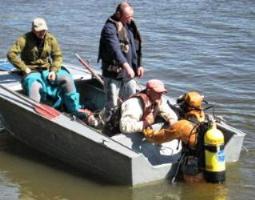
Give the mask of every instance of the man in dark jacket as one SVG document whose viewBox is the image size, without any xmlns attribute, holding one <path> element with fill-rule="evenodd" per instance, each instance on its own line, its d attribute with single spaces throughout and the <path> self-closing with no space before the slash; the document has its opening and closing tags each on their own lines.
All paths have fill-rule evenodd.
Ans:
<svg viewBox="0 0 255 200">
<path fill-rule="evenodd" d="M 99 51 L 99 60 L 102 60 L 102 73 L 105 81 L 106 103 L 105 109 L 106 111 L 106 116 L 112 108 L 117 106 L 120 99 L 124 100 L 135 93 L 136 93 L 137 85 L 134 77 L 142 77 L 144 73 L 144 69 L 141 65 L 141 37 L 139 32 L 133 19 L 134 10 L 127 2 L 123 2 L 118 5 L 114 14 L 109 18 L 107 20 L 102 30 L 101 35 Z"/>
</svg>

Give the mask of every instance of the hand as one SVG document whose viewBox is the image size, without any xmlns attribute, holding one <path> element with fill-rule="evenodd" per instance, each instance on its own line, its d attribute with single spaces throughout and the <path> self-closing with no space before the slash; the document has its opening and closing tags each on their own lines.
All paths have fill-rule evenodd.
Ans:
<svg viewBox="0 0 255 200">
<path fill-rule="evenodd" d="M 144 68 L 141 66 L 139 66 L 137 70 L 137 74 L 140 79 L 144 74 Z"/>
<path fill-rule="evenodd" d="M 146 128 L 144 128 L 143 133 L 146 138 L 149 138 L 153 136 L 153 131 L 154 133 L 153 129 L 152 129 L 148 127 Z"/>
<path fill-rule="evenodd" d="M 52 72 L 49 72 L 48 76 L 48 80 L 53 81 L 55 81 L 56 77 L 56 73 L 54 71 L 50 71 Z"/>
<path fill-rule="evenodd" d="M 31 73 L 31 69 L 27 67 L 24 72 L 26 73 L 24 74 L 28 74 Z"/>
<path fill-rule="evenodd" d="M 154 113 L 150 113 L 145 117 L 144 122 L 144 128 L 146 128 L 150 126 L 155 122 L 155 118 L 153 114 Z"/>
<path fill-rule="evenodd" d="M 123 67 L 126 71 L 128 78 L 134 78 L 135 74 L 134 71 L 128 63 L 124 63 L 123 66 Z"/>
</svg>

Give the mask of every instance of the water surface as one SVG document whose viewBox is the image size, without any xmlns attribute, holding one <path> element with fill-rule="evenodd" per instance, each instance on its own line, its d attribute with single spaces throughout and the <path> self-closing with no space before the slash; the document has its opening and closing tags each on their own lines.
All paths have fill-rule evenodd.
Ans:
<svg viewBox="0 0 255 200">
<path fill-rule="evenodd" d="M 56 200 L 103 199 L 130 199 L 134 200 L 151 199 L 163 200 L 168 199 L 231 199 L 254 199 L 254 186 L 255 138 L 254 133 L 255 103 L 255 72 L 254 68 L 255 58 L 255 0 L 163 0 L 157 1 L 131 0 L 135 8 L 135 17 L 143 37 L 143 64 L 146 70 L 145 77 L 139 81 L 143 83 L 152 78 L 160 78 L 165 82 L 171 96 L 177 97 L 187 91 L 194 90 L 202 92 L 208 101 L 216 105 L 215 112 L 223 117 L 232 125 L 248 133 L 244 143 L 249 152 L 243 151 L 239 162 L 227 166 L 227 182 L 223 185 L 199 184 L 192 185 L 181 183 L 172 185 L 166 181 L 162 181 L 133 189 L 129 187 L 107 184 L 88 176 L 80 176 L 60 163 L 17 143 L 11 143 L 5 148 L 0 150 L 0 199 L 7 200 L 24 199 L 39 200 L 52 199 Z M 96 68 L 100 68 L 96 61 L 100 31 L 105 21 L 113 12 L 118 1 L 68 0 L 57 1 L 43 0 L 0 0 L 1 11 L 0 16 L 0 57 L 5 57 L 8 48 L 18 36 L 30 30 L 31 20 L 38 15 L 47 18 L 49 28 L 58 38 L 62 48 L 65 61 L 78 64 L 73 53 L 78 53 L 89 60 Z"/>
</svg>

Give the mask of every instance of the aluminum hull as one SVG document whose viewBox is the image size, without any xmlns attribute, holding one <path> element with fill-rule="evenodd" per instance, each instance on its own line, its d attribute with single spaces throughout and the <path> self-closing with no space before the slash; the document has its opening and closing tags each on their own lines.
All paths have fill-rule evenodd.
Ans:
<svg viewBox="0 0 255 200">
<path fill-rule="evenodd" d="M 96 130 L 77 121 L 62 113 L 58 116 L 52 119 L 42 116 L 35 111 L 31 105 L 29 99 L 22 99 L 14 93 L 0 87 L 0 112 L 2 122 L 7 130 L 16 138 L 37 150 L 45 153 L 72 166 L 82 172 L 94 174 L 108 181 L 120 184 L 137 185 L 159 180 L 171 177 L 175 172 L 177 163 L 181 153 L 181 146 L 178 148 L 178 141 L 173 141 L 165 143 L 161 145 L 156 145 L 149 143 L 139 134 L 131 134 L 129 135 L 119 134 L 109 137 Z M 223 123 L 219 124 L 224 133 L 226 143 L 225 148 L 226 162 L 232 162 L 238 161 L 240 154 L 245 134 L 238 130 Z M 102 106 L 101 98 L 103 94 L 100 88 L 94 88 L 92 84 L 85 84 L 86 80 L 93 83 L 88 73 L 78 71 L 78 73 L 84 79 L 77 78 L 77 89 L 86 87 L 86 89 L 81 91 L 81 97 L 86 100 L 84 90 L 89 97 L 86 98 L 98 103 L 96 105 Z M 19 82 L 20 78 L 16 74 L 0 73 L 0 83 L 12 91 L 20 91 L 21 88 Z M 72 73 L 77 72 L 74 68 Z"/>
</svg>

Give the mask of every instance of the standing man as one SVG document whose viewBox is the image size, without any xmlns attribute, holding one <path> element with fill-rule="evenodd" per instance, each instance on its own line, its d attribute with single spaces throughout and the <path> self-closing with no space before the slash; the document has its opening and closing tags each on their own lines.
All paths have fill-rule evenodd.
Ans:
<svg viewBox="0 0 255 200">
<path fill-rule="evenodd" d="M 32 27 L 31 31 L 19 37 L 15 43 L 10 48 L 7 54 L 8 60 L 25 75 L 22 81 L 22 85 L 25 92 L 29 97 L 37 102 L 44 102 L 50 99 L 54 102 L 54 107 L 58 108 L 63 104 L 68 112 L 81 116 L 86 115 L 86 113 L 82 112 L 79 102 L 79 93 L 77 93 L 73 80 L 69 72 L 65 69 L 61 67 L 62 63 L 62 53 L 56 38 L 52 34 L 48 32 L 48 28 L 46 22 L 43 18 L 35 18 L 32 23 Z"/>
<path fill-rule="evenodd" d="M 106 118 L 110 113 L 112 108 L 117 107 L 119 99 L 124 100 L 136 93 L 137 86 L 134 77 L 142 77 L 144 73 L 144 69 L 141 65 L 141 37 L 133 18 L 134 13 L 134 9 L 126 2 L 121 2 L 117 7 L 115 12 L 106 22 L 102 30 L 101 35 L 99 50 L 99 56 L 98 60 L 102 59 L 102 72 L 104 79 L 105 83 L 106 103 L 105 109 L 106 113 Z"/>
</svg>

